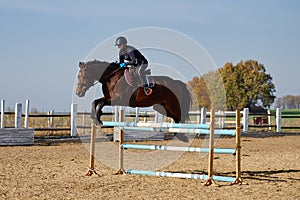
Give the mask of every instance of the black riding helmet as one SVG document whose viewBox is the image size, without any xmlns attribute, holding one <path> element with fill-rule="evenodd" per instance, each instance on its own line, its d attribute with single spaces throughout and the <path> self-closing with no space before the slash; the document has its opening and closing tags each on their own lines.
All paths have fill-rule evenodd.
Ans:
<svg viewBox="0 0 300 200">
<path fill-rule="evenodd" d="M 115 44 L 115 46 L 127 44 L 127 39 L 123 36 L 121 36 L 117 38 Z"/>
</svg>

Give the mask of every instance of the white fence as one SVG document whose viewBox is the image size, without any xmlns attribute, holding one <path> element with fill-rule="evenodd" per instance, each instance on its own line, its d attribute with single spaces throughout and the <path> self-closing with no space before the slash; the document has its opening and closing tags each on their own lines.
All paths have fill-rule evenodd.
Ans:
<svg viewBox="0 0 300 200">
<path fill-rule="evenodd" d="M 26 112 L 22 113 L 22 103 L 17 103 L 15 104 L 15 108 L 14 117 L 15 115 L 14 124 L 14 128 L 20 128 L 24 127 L 25 128 L 29 128 L 29 124 L 28 124 L 30 116 L 31 117 L 44 117 L 48 118 L 48 122 L 49 126 L 48 128 L 40 128 L 30 127 L 35 129 L 35 131 L 69 131 L 71 132 L 71 136 L 75 136 L 76 135 L 76 131 L 77 105 L 72 103 L 71 108 L 71 113 L 65 114 L 55 114 L 52 112 L 47 113 L 49 114 L 40 114 L 30 115 L 29 113 L 29 109 L 30 101 L 26 99 L 25 107 L 25 111 Z M 70 117 L 71 121 L 71 125 L 70 128 L 54 128 L 53 125 L 53 117 Z M 6 127 L 5 124 L 5 100 L 1 100 L 1 120 L 0 124 L 1 126 L 0 128 L 3 129 Z M 22 123 L 22 116 L 24 116 L 24 126 Z"/>
<path fill-rule="evenodd" d="M 84 118 L 83 121 L 87 121 L 85 118 L 88 113 L 79 113 L 77 109 L 77 104 L 71 104 L 70 113 L 68 114 L 57 115 L 61 117 L 70 117 L 70 128 L 55 129 L 50 127 L 41 129 L 37 128 L 34 130 L 63 130 L 70 131 L 71 136 L 77 136 L 77 128 L 90 128 L 91 125 L 85 126 L 85 124 L 77 125 L 78 120 L 81 116 Z M 282 116 L 281 109 L 277 108 L 276 111 L 276 120 L 275 125 L 271 125 L 271 115 L 269 112 L 267 115 L 269 120 L 267 125 L 257 126 L 249 125 L 249 108 L 244 108 L 241 112 L 241 121 L 242 127 L 243 132 L 248 132 L 249 127 L 269 127 L 269 129 L 272 127 L 276 127 L 276 132 L 281 132 L 283 127 L 282 126 L 282 118 L 285 116 Z M 22 115 L 24 116 L 24 128 L 28 128 L 28 120 L 30 116 L 35 117 L 47 117 L 51 121 L 56 115 L 54 114 L 49 113 L 49 115 L 33 115 L 35 116 L 29 114 L 29 107 L 30 103 L 27 99 L 25 105 L 25 111 L 23 115 L 22 112 L 22 103 L 15 103 L 15 128 L 22 128 Z M 235 112 L 227 111 L 218 111 L 215 116 L 216 116 L 216 124 L 218 128 L 226 128 L 235 126 Z M 139 108 L 135 108 L 135 113 L 131 113 L 125 116 L 130 117 L 134 117 L 134 122 L 139 122 L 143 118 L 144 122 L 149 121 L 150 117 L 153 118 L 153 122 L 163 122 L 166 118 L 160 114 L 154 112 L 148 113 L 141 113 Z M 210 116 L 210 112 L 207 112 L 206 108 L 202 108 L 201 110 L 195 111 L 190 111 L 189 115 L 191 119 L 191 123 L 200 124 L 206 124 L 207 120 Z M 5 112 L 5 101 L 1 100 L 1 128 L 5 128 L 5 120 L 4 116 Z M 109 114 L 115 116 L 111 119 L 118 122 L 118 111 L 116 106 L 115 111 Z"/>
</svg>

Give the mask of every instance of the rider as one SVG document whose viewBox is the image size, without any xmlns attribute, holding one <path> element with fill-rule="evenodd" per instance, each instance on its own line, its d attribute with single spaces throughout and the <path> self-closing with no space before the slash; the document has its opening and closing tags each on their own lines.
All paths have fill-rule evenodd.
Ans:
<svg viewBox="0 0 300 200">
<path fill-rule="evenodd" d="M 151 95 L 152 91 L 150 83 L 148 85 L 145 73 L 145 71 L 148 66 L 148 62 L 146 58 L 142 55 L 140 51 L 139 51 L 135 48 L 133 46 L 127 45 L 127 39 L 123 36 L 121 36 L 116 39 L 115 46 L 116 46 L 120 49 L 119 53 L 119 57 L 120 67 L 122 68 L 127 66 L 128 65 L 132 66 L 135 74 L 139 79 L 143 86 L 146 95 Z"/>
</svg>

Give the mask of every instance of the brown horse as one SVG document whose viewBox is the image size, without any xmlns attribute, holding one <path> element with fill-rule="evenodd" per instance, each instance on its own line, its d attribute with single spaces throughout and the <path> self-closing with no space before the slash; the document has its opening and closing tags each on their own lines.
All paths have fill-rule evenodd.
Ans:
<svg viewBox="0 0 300 200">
<path fill-rule="evenodd" d="M 166 76 L 152 76 L 152 79 L 156 82 L 152 89 L 153 93 L 150 95 L 145 95 L 143 87 L 131 87 L 126 81 L 124 77 L 124 68 L 120 68 L 118 64 L 100 61 L 94 60 L 96 61 L 90 61 L 86 63 L 82 62 L 79 63 L 78 83 L 76 93 L 80 97 L 85 96 L 86 91 L 98 81 L 102 84 L 102 89 L 104 97 L 94 100 L 92 104 L 92 112 L 91 117 L 94 121 L 95 124 L 101 124 L 102 122 L 100 118 L 102 114 L 102 108 L 107 105 L 114 105 L 136 107 L 148 107 L 153 106 L 153 109 L 164 115 L 172 118 L 176 123 L 183 122 L 188 118 L 188 113 L 190 106 L 191 99 L 189 91 L 187 89 L 186 84 L 181 81 L 172 79 Z"/>
</svg>

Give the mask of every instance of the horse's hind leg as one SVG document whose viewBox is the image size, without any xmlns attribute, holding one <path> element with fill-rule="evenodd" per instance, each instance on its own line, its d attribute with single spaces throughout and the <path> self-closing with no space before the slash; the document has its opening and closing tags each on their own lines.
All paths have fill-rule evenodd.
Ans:
<svg viewBox="0 0 300 200">
<path fill-rule="evenodd" d="M 173 119 L 175 123 L 179 123 L 181 121 L 178 118 L 178 116 L 181 116 L 177 114 L 177 116 L 173 114 L 174 113 L 167 109 L 169 108 L 167 107 L 163 104 L 157 104 L 153 106 L 153 109 L 157 111 L 162 114 L 172 118 Z M 174 135 L 180 140 L 184 142 L 188 142 L 189 140 L 187 136 L 183 133 L 178 133 L 174 132 Z"/>
<path fill-rule="evenodd" d="M 172 119 L 176 122 L 174 123 L 179 123 L 181 120 L 181 108 L 179 102 L 178 102 L 176 97 L 173 97 L 175 98 L 167 101 L 166 100 L 165 107 L 165 108 L 169 117 L 174 118 Z"/>
<path fill-rule="evenodd" d="M 165 106 L 166 110 L 169 117 L 173 118 L 174 122 L 176 123 L 180 123 L 182 121 L 181 118 L 182 117 L 181 114 L 181 109 L 180 105 L 175 105 L 177 104 L 173 102 L 169 104 L 166 104 Z M 189 141 L 189 139 L 186 135 L 185 133 L 176 133 L 176 132 L 174 133 L 175 135 L 180 141 L 187 142 Z"/>
<path fill-rule="evenodd" d="M 175 107 L 168 108 L 170 107 L 166 106 L 167 112 L 170 117 L 173 118 L 173 119 L 175 123 L 180 123 L 181 121 L 181 117 L 180 106 L 176 108 L 178 109 L 176 113 L 176 111 Z M 186 135 L 185 133 L 178 133 L 176 132 L 174 133 L 175 135 L 180 141 L 187 142 L 189 141 L 189 139 Z M 174 111 L 175 108 L 175 113 Z"/>
<path fill-rule="evenodd" d="M 175 115 L 171 112 L 170 111 L 166 106 L 165 104 L 155 104 L 153 107 L 153 109 L 164 115 L 173 119 L 175 123 L 179 123 L 180 121 L 180 119 Z"/>
<path fill-rule="evenodd" d="M 155 104 L 154 106 L 153 104 L 153 109 L 160 113 L 161 114 L 167 116 L 167 113 L 165 107 L 161 104 Z"/>
</svg>

